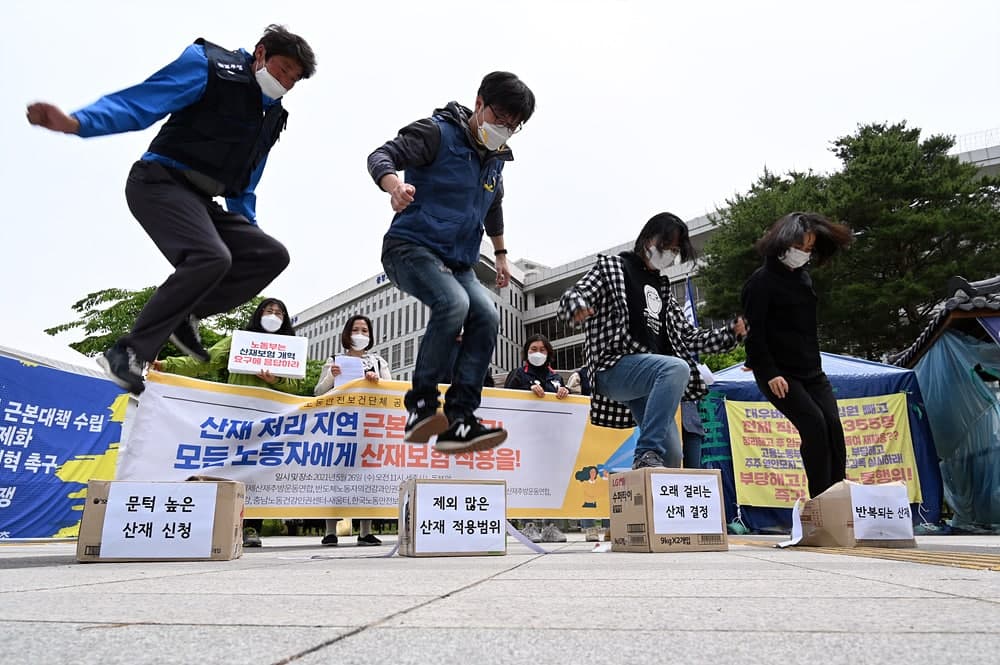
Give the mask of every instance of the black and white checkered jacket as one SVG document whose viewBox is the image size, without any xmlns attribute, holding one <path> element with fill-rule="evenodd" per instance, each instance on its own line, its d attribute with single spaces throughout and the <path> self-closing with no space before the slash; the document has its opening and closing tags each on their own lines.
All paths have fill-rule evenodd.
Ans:
<svg viewBox="0 0 1000 665">
<path fill-rule="evenodd" d="M 619 256 L 598 255 L 596 263 L 587 274 L 562 295 L 557 316 L 564 321 L 573 321 L 573 313 L 582 308 L 594 309 L 594 314 L 584 321 L 585 341 L 585 359 L 592 378 L 599 371 L 610 368 L 624 355 L 651 352 L 646 346 L 633 339 L 628 330 L 629 321 L 623 259 Z M 728 328 L 711 329 L 695 328 L 687 319 L 669 287 L 669 278 L 661 275 L 659 289 L 660 295 L 666 307 L 666 333 L 676 355 L 689 363 L 691 375 L 683 400 L 696 400 L 708 393 L 707 387 L 697 369 L 693 354 L 723 352 L 736 346 L 736 338 Z M 628 428 L 636 425 L 628 406 L 599 394 L 597 385 L 592 379 L 591 422 L 598 427 Z"/>
</svg>

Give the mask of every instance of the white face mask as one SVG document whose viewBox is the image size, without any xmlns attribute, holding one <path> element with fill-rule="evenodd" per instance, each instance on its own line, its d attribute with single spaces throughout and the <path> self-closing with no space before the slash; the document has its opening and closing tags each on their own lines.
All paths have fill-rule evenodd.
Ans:
<svg viewBox="0 0 1000 665">
<path fill-rule="evenodd" d="M 534 366 L 539 367 L 543 366 L 546 362 L 547 358 L 547 354 L 540 352 L 530 352 L 528 355 L 528 360 L 530 364 Z"/>
<path fill-rule="evenodd" d="M 811 257 L 811 253 L 792 247 L 787 250 L 779 259 L 784 265 L 793 270 L 800 268 L 810 261 Z"/>
<path fill-rule="evenodd" d="M 650 264 L 653 269 L 663 272 L 675 263 L 678 253 L 674 250 L 669 249 L 662 251 L 654 246 L 647 247 L 647 256 Z"/>
<path fill-rule="evenodd" d="M 358 334 L 351 334 L 351 345 L 354 350 L 363 350 L 367 348 L 370 341 L 369 336 Z"/>
<path fill-rule="evenodd" d="M 268 314 L 261 317 L 261 326 L 266 332 L 271 333 L 277 332 L 282 327 L 283 319 L 276 315 L 272 314 Z"/>
<path fill-rule="evenodd" d="M 510 139 L 513 133 L 510 129 L 489 123 L 482 120 L 479 124 L 477 131 L 477 137 L 480 143 L 493 152 L 502 146 Z"/>
<path fill-rule="evenodd" d="M 272 99 L 276 100 L 282 97 L 288 91 L 281 84 L 268 70 L 265 63 L 262 67 L 255 72 L 256 79 L 264 95 Z"/>
</svg>

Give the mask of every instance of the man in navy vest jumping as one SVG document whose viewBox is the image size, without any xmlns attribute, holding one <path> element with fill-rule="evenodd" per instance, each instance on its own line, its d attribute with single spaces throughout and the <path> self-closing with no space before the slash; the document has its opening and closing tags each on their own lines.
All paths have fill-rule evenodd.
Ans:
<svg viewBox="0 0 1000 665">
<path fill-rule="evenodd" d="M 284 246 L 257 227 L 254 193 L 269 153 L 286 124 L 288 115 L 279 100 L 300 80 L 314 75 L 316 64 L 312 49 L 302 38 L 277 25 L 268 26 L 251 54 L 244 50 L 230 51 L 202 39 L 195 40 L 177 59 L 141 83 L 104 97 L 84 108 L 68 115 L 52 104 L 37 102 L 26 107 L 30 124 L 87 138 L 144 129 L 169 115 L 147 152 L 133 165 L 126 183 L 126 200 L 133 215 L 175 269 L 139 313 L 130 332 L 97 359 L 115 383 L 137 395 L 144 390 L 143 371 L 168 339 L 184 352 L 207 363 L 209 357 L 200 340 L 198 320 L 231 309 L 249 301 L 286 268 L 290 259 Z M 219 196 L 226 198 L 225 209 L 214 200 Z"/>
<path fill-rule="evenodd" d="M 503 429 L 484 426 L 473 414 L 480 404 L 482 386 L 496 342 L 500 317 L 487 289 L 479 281 L 473 267 L 478 263 L 483 231 L 490 237 L 495 257 L 497 288 L 507 287 L 510 276 L 503 236 L 503 166 L 513 158 L 506 143 L 534 113 L 535 99 L 531 90 L 511 72 L 493 72 L 483 78 L 472 110 L 454 101 L 400 130 L 399 134 L 368 157 L 368 171 L 380 188 L 388 193 L 395 214 L 382 246 L 382 263 L 388 277 L 399 289 L 414 296 L 432 311 L 418 352 L 411 390 L 404 396 L 408 414 L 404 440 L 424 444 L 436 435 L 435 449 L 448 454 L 490 449 L 502 444 L 508 434 Z M 438 384 L 451 374 L 452 382 L 445 396 L 444 413 L 439 413 Z M 455 356 L 455 339 L 461 334 L 462 342 Z M 396 173 L 405 170 L 405 183 Z"/>
</svg>

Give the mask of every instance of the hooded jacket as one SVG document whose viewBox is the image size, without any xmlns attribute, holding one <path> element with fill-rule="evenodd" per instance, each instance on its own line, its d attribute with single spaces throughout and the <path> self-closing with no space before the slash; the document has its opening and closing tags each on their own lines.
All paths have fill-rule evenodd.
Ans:
<svg viewBox="0 0 1000 665">
<path fill-rule="evenodd" d="M 502 170 L 505 162 L 513 159 L 510 151 L 505 145 L 496 151 L 489 151 L 473 139 L 468 124 L 472 111 L 456 102 L 451 102 L 444 108 L 436 109 L 430 118 L 417 121 L 400 130 L 398 136 L 373 152 L 368 159 L 368 171 L 377 185 L 386 174 L 405 171 L 407 182 L 415 187 L 414 202 L 395 215 L 385 238 L 424 245 L 438 255 L 447 266 L 460 269 L 470 267 L 478 262 L 480 245 L 484 230 L 491 236 L 503 235 L 503 223 L 501 203 L 503 194 Z"/>
</svg>

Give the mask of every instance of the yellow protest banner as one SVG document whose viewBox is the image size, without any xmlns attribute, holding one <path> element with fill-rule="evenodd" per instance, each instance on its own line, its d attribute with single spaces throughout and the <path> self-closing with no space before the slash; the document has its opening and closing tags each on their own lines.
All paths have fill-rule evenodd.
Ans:
<svg viewBox="0 0 1000 665">
<path fill-rule="evenodd" d="M 791 507 L 797 499 L 808 499 L 808 485 L 799 450 L 801 441 L 797 430 L 780 411 L 767 402 L 743 402 L 726 400 L 737 500 L 740 505 L 784 508 Z M 922 498 L 907 414 L 905 393 L 838 400 L 847 453 L 847 478 L 865 484 L 876 484 L 899 480 L 906 482 L 910 503 L 920 503 Z"/>
</svg>

